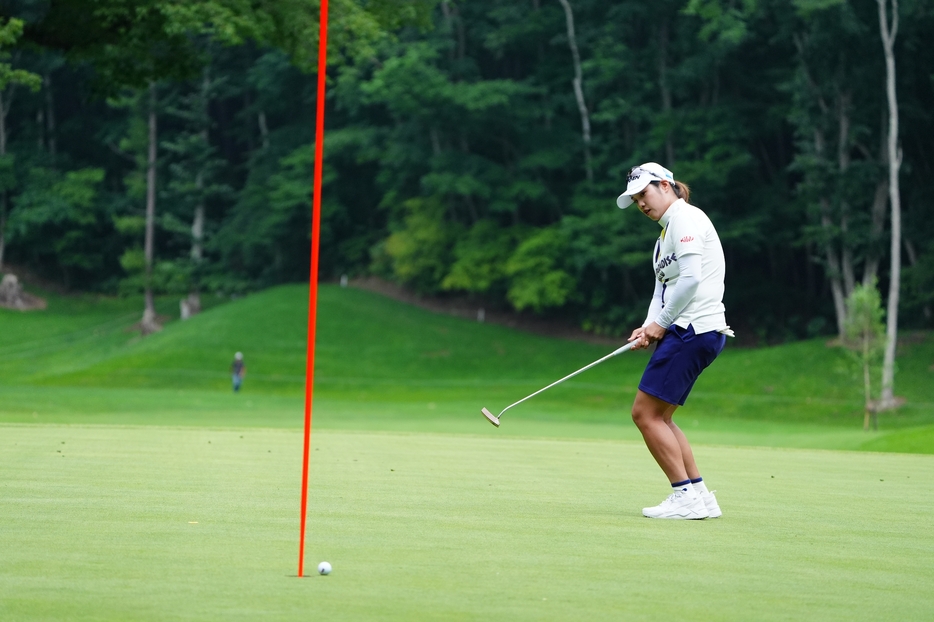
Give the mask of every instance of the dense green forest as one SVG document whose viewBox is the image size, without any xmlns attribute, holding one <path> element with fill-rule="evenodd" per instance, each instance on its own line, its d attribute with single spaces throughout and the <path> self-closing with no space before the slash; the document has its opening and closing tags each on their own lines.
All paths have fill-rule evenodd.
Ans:
<svg viewBox="0 0 934 622">
<path fill-rule="evenodd" d="M 617 334 L 642 321 L 653 284 L 650 253 L 658 228 L 635 210 L 619 211 L 614 204 L 631 165 L 659 161 L 692 187 L 692 202 L 708 212 L 718 229 L 727 255 L 727 315 L 732 325 L 766 340 L 839 333 L 839 301 L 863 281 L 889 287 L 888 105 L 879 8 L 875 0 L 657 0 L 387 1 L 332 1 L 321 239 L 321 277 L 375 275 L 400 282 L 425 295 L 472 296 L 479 303 L 562 317 L 597 332 Z M 21 266 L 71 288 L 112 293 L 139 293 L 146 280 L 147 173 L 153 222 L 151 284 L 156 293 L 242 292 L 308 277 L 318 4 L 310 1 L 24 0 L 0 2 L 4 22 L 0 108 L 0 264 Z M 894 48 L 901 148 L 901 327 L 931 327 L 934 298 L 934 50 L 926 40 L 934 29 L 934 4 L 901 0 Z"/>
</svg>

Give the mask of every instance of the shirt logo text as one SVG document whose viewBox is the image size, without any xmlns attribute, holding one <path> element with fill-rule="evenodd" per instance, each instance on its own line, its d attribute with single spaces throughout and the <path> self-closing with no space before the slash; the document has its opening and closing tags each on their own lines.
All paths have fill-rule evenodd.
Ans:
<svg viewBox="0 0 934 622">
<path fill-rule="evenodd" d="M 663 257 L 656 262 L 656 278 L 661 281 L 665 278 L 664 268 L 668 267 L 672 263 L 677 261 L 676 255 L 673 252 L 670 256 Z"/>
</svg>

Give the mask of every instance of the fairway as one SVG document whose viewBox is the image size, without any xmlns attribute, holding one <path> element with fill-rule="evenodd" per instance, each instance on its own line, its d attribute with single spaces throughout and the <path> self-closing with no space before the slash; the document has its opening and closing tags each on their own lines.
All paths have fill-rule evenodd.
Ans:
<svg viewBox="0 0 934 622">
<path fill-rule="evenodd" d="M 233 430 L 116 426 L 4 425 L 0 428 L 0 551 L 0 620 L 255 620 L 670 619 L 674 591 L 689 595 L 691 619 L 743 620 L 798 619 L 832 620 L 927 619 L 934 613 L 931 517 L 934 501 L 917 490 L 934 477 L 932 457 L 827 451 L 702 447 L 697 452 L 726 513 L 722 519 L 696 522 L 652 521 L 640 516 L 641 506 L 657 503 L 663 482 L 642 445 L 632 442 L 498 438 L 486 435 L 321 432 L 314 435 L 307 560 L 312 577 L 296 579 L 300 432 L 268 429 Z M 326 558 L 335 568 L 329 577 L 314 576 L 313 567 Z"/>
</svg>

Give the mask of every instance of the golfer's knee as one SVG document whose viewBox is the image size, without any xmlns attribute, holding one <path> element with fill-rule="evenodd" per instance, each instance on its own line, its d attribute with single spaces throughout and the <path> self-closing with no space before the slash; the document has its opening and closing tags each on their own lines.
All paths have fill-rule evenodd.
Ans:
<svg viewBox="0 0 934 622">
<path fill-rule="evenodd" d="M 632 419 L 635 424 L 639 429 L 643 429 L 649 425 L 653 418 L 652 414 L 644 409 L 634 406 L 631 413 Z"/>
</svg>

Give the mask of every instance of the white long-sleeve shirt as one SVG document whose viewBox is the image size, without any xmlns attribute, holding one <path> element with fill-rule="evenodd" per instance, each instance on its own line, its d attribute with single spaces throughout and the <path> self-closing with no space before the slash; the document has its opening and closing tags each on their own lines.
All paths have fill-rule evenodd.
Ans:
<svg viewBox="0 0 934 622">
<path fill-rule="evenodd" d="M 703 211 L 678 198 L 666 211 L 659 222 L 663 230 L 653 252 L 653 260 L 656 277 L 656 286 L 644 326 L 654 322 L 665 329 L 674 324 L 683 328 L 693 325 L 696 334 L 714 331 L 732 335 L 725 318 L 725 308 L 722 302 L 724 290 L 725 261 L 721 244 L 713 224 Z"/>
</svg>

